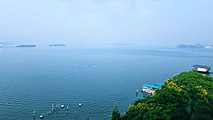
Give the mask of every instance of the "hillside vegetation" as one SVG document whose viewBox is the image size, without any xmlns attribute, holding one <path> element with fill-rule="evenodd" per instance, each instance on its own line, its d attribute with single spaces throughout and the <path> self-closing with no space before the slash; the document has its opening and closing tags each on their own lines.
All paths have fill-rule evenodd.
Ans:
<svg viewBox="0 0 213 120">
<path fill-rule="evenodd" d="M 189 72 L 184 72 L 167 80 L 160 89 L 157 90 L 154 95 L 148 97 L 137 101 L 133 104 L 129 106 L 126 112 L 121 116 L 119 112 L 116 104 L 110 119 L 113 120 L 213 120 L 213 78 L 209 76 L 205 76 L 201 74 L 196 72 L 191 71 Z"/>
</svg>

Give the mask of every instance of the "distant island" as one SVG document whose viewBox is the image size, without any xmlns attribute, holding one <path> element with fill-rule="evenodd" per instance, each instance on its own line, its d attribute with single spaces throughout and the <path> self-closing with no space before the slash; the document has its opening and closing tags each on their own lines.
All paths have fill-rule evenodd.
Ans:
<svg viewBox="0 0 213 120">
<path fill-rule="evenodd" d="M 66 44 L 49 44 L 50 47 L 61 47 L 66 46 Z"/>
<path fill-rule="evenodd" d="M 35 47 L 38 45 L 32 44 L 15 44 L 11 42 L 0 42 L 0 47 L 2 48 L 6 48 L 19 47 Z"/>
<path fill-rule="evenodd" d="M 118 105 L 116 103 L 111 114 L 110 120 L 213 120 L 213 77 L 204 75 L 200 73 L 192 71 L 187 72 L 183 72 L 178 75 L 168 79 L 162 86 L 161 88 L 157 90 L 154 94 L 143 99 L 138 100 L 128 107 L 127 111 L 122 115 L 120 113 L 118 109 Z"/>
<path fill-rule="evenodd" d="M 36 47 L 36 45 L 24 44 L 26 45 L 18 45 L 15 47 Z"/>
<path fill-rule="evenodd" d="M 14 45 L 14 43 L 8 42 L 0 42 L 0 48 L 7 48 L 15 46 Z"/>
<path fill-rule="evenodd" d="M 17 47 L 21 48 L 24 47 L 22 48 L 29 47 L 37 47 L 37 45 L 33 44 L 17 44 L 4 42 L 0 42 L 0 48 L 6 48 Z M 63 47 L 67 45 L 65 44 L 58 43 L 56 44 L 50 44 L 47 46 L 54 47 Z"/>
<path fill-rule="evenodd" d="M 199 44 L 191 45 L 184 44 L 180 44 L 176 46 L 178 47 L 176 48 L 180 48 L 193 49 L 201 49 L 205 48 L 206 49 L 213 49 L 213 46 L 211 45 L 203 45 Z"/>
</svg>

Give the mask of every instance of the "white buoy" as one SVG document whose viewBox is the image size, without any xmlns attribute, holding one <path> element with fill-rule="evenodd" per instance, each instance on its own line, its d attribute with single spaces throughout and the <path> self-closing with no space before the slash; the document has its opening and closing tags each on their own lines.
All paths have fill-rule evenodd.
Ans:
<svg viewBox="0 0 213 120">
<path fill-rule="evenodd" d="M 82 105 L 81 103 L 78 104 L 80 108 Z"/>
<path fill-rule="evenodd" d="M 60 107 L 63 109 L 64 107 L 63 103 Z"/>
<path fill-rule="evenodd" d="M 42 113 L 40 116 L 40 119 L 43 119 L 44 117 L 44 115 Z"/>
</svg>

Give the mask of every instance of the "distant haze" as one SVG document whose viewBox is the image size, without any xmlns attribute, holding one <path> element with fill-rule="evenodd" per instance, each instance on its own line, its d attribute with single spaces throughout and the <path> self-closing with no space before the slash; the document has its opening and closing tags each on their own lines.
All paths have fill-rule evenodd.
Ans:
<svg viewBox="0 0 213 120">
<path fill-rule="evenodd" d="M 0 42 L 29 43 L 36 43 L 44 45 L 51 43 L 66 43 L 75 46 L 87 46 L 92 47 L 112 45 L 138 45 L 144 47 L 168 47 L 175 46 L 180 43 L 189 44 L 213 44 L 213 0 L 0 0 Z"/>
</svg>

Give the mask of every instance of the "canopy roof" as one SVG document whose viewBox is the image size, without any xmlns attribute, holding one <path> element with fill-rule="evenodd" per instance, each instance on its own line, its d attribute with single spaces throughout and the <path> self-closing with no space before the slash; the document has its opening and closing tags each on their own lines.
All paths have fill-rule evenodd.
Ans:
<svg viewBox="0 0 213 120">
<path fill-rule="evenodd" d="M 157 89 L 161 87 L 162 86 L 157 85 L 145 84 L 144 83 L 144 87 L 149 87 L 155 89 Z"/>
</svg>

